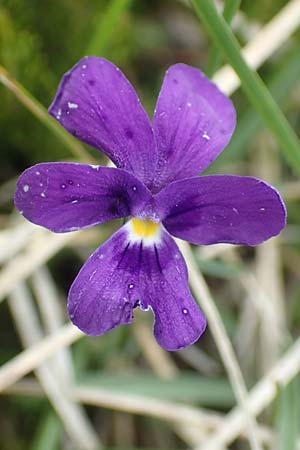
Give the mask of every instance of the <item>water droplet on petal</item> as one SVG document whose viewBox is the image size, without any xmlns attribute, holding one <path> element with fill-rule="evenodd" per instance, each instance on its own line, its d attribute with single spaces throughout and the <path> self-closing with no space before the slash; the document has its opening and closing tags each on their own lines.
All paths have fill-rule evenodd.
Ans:
<svg viewBox="0 0 300 450">
<path fill-rule="evenodd" d="M 56 119 L 59 120 L 60 120 L 62 114 L 62 110 L 60 109 L 59 108 L 56 115 Z"/>
<path fill-rule="evenodd" d="M 132 283 L 128 285 L 129 289 L 133 289 L 134 288 L 134 284 Z"/>
<path fill-rule="evenodd" d="M 29 185 L 26 184 L 23 186 L 23 190 L 25 193 L 29 191 Z"/>
<path fill-rule="evenodd" d="M 134 185 L 132 188 L 133 191 L 136 191 L 137 189 L 136 185 L 135 187 Z"/>
<path fill-rule="evenodd" d="M 41 172 L 37 171 L 35 172 L 38 177 L 40 174 L 40 173 Z"/>
<path fill-rule="evenodd" d="M 186 315 L 187 315 L 189 311 L 188 310 L 187 308 L 183 308 L 182 311 L 183 314 Z"/>
<path fill-rule="evenodd" d="M 260 207 L 260 211 L 266 211 L 266 208 L 262 207 L 261 209 Z"/>
<path fill-rule="evenodd" d="M 39 195 L 43 198 L 47 197 L 45 196 L 47 195 L 43 192 Z"/>
<path fill-rule="evenodd" d="M 68 184 L 71 185 L 73 185 L 73 180 L 68 180 Z"/>
<path fill-rule="evenodd" d="M 67 185 L 66 187 L 66 184 L 62 183 L 64 184 L 61 184 L 61 188 L 64 189 L 66 189 Z"/>
</svg>

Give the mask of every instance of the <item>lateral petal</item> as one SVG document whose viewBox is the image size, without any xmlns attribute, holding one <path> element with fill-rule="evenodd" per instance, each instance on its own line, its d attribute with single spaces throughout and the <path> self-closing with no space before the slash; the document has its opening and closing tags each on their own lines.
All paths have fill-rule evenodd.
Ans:
<svg viewBox="0 0 300 450">
<path fill-rule="evenodd" d="M 167 230 L 173 235 L 197 245 L 205 245 L 219 243 L 241 244 L 255 246 L 280 233 L 286 223 L 286 209 L 283 201 L 277 190 L 260 179 L 244 176 L 222 175 L 212 175 L 192 178 L 173 182 L 163 190 L 155 197 L 156 209 Z"/>
<path fill-rule="evenodd" d="M 18 180 L 15 196 L 15 204 L 17 208 L 29 221 L 47 228 L 55 232 L 63 232 L 72 231 L 133 214 L 138 214 L 143 208 L 144 204 L 148 202 L 151 195 L 145 186 L 131 174 L 121 169 L 94 166 L 72 163 L 42 163 L 25 170 Z"/>
</svg>

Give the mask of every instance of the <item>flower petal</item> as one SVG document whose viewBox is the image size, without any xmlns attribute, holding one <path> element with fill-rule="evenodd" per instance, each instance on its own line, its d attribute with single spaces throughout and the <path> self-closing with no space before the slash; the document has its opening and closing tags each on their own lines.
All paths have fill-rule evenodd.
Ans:
<svg viewBox="0 0 300 450">
<path fill-rule="evenodd" d="M 123 168 L 134 173 L 137 177 L 147 185 L 151 184 L 156 161 L 156 148 L 149 118 L 141 105 L 137 95 L 131 84 L 116 66 L 103 58 L 93 57 L 85 57 L 65 74 L 60 84 L 55 98 L 49 109 L 50 114 L 58 120 L 70 133 L 92 146 L 104 152 L 119 168 Z"/>
<path fill-rule="evenodd" d="M 204 170 L 220 153 L 228 143 L 234 130 L 236 120 L 234 107 L 229 99 L 209 80 L 203 75 L 201 71 L 183 64 L 177 64 L 169 68 L 165 76 L 156 107 L 153 124 L 158 148 L 158 163 L 154 182 L 157 190 L 174 180 L 193 176 Z"/>
<path fill-rule="evenodd" d="M 145 186 L 131 174 L 121 169 L 85 165 L 73 163 L 42 163 L 27 169 L 19 178 L 15 195 L 15 204 L 19 211 L 29 220 L 37 225 L 41 225 L 55 232 L 63 232 L 72 231 L 126 216 L 139 213 L 152 196 Z"/>
<path fill-rule="evenodd" d="M 141 307 L 146 309 L 150 306 L 155 314 L 154 334 L 158 343 L 165 349 L 169 351 L 175 351 L 192 344 L 198 340 L 205 330 L 206 326 L 206 320 L 204 315 L 197 305 L 190 292 L 188 285 L 188 278 L 186 264 L 175 242 L 172 238 L 166 231 L 162 230 L 161 239 L 159 243 L 151 247 L 145 247 L 143 250 L 140 268 L 141 272 L 140 282 L 141 302 Z"/>
<path fill-rule="evenodd" d="M 189 292 L 186 266 L 182 256 L 172 238 L 161 228 L 152 241 L 148 238 L 144 240 L 135 235 L 131 222 L 128 222 L 93 254 L 83 267 L 74 282 L 70 290 L 68 302 L 68 307 L 71 320 L 84 332 L 91 335 L 99 335 L 119 325 L 132 322 L 132 309 L 139 304 L 142 309 L 152 308 L 155 315 L 154 334 L 159 344 L 167 350 L 177 350 L 195 342 L 204 331 L 206 323 L 203 315 Z"/>
<path fill-rule="evenodd" d="M 187 179 L 174 182 L 161 191 L 155 198 L 157 211 L 168 231 L 175 236 L 198 245 L 203 245 L 219 243 L 243 244 L 251 246 L 257 245 L 281 232 L 286 223 L 286 212 L 284 203 L 279 193 L 271 186 L 257 178 L 228 175 L 213 175 Z"/>
<path fill-rule="evenodd" d="M 75 325 L 86 334 L 91 335 L 100 335 L 119 325 L 131 323 L 133 315 L 132 311 L 138 299 L 136 288 L 138 281 L 138 268 L 139 246 L 130 247 L 126 228 L 124 226 L 94 252 L 83 266 L 73 283 L 70 290 L 68 298 L 68 309 L 70 318 Z"/>
</svg>

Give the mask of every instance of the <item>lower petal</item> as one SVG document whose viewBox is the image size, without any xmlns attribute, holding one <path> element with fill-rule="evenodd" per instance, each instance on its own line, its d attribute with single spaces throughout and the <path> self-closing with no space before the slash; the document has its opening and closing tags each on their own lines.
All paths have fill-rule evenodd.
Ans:
<svg viewBox="0 0 300 450">
<path fill-rule="evenodd" d="M 141 274 L 140 278 L 141 306 L 143 308 L 151 307 L 155 315 L 154 334 L 159 344 L 165 349 L 171 351 L 178 350 L 192 344 L 197 341 L 204 331 L 206 326 L 206 321 L 203 314 L 195 302 L 190 292 L 188 285 L 188 276 L 185 262 L 175 242 L 169 234 L 163 230 L 161 234 L 161 241 L 153 246 L 145 247 L 142 254 L 140 269 Z"/>
<path fill-rule="evenodd" d="M 118 325 L 131 323 L 134 307 L 138 305 L 146 311 L 150 306 L 155 315 L 154 334 L 159 344 L 167 350 L 178 350 L 195 342 L 204 331 L 206 324 L 205 318 L 192 297 L 188 287 L 188 278 L 185 262 L 174 241 L 162 227 L 155 232 L 152 237 L 144 237 L 136 233 L 136 229 L 131 220 L 117 232 L 92 255 L 80 271 L 70 290 L 68 301 L 69 314 L 72 322 L 88 335 L 98 335 L 102 334 Z"/>
</svg>

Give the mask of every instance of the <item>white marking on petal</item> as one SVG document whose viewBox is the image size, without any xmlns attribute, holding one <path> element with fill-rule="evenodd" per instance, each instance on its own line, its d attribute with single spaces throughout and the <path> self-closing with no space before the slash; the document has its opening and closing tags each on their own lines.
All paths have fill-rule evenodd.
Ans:
<svg viewBox="0 0 300 450">
<path fill-rule="evenodd" d="M 78 104 L 70 102 L 68 102 L 68 108 L 73 109 L 77 109 L 78 108 Z"/>
<path fill-rule="evenodd" d="M 209 140 L 210 140 L 210 136 L 208 135 L 206 131 L 205 131 L 202 136 L 204 139 Z"/>
</svg>

